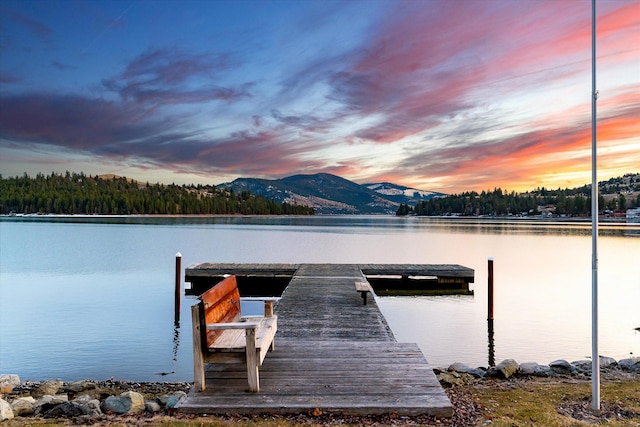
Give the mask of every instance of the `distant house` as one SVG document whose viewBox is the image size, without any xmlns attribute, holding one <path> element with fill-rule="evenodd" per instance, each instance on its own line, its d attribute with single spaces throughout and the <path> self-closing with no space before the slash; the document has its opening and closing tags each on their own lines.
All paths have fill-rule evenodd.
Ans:
<svg viewBox="0 0 640 427">
<path fill-rule="evenodd" d="M 634 208 L 626 210 L 626 221 L 629 222 L 640 222 L 640 207 L 636 208 Z"/>
</svg>

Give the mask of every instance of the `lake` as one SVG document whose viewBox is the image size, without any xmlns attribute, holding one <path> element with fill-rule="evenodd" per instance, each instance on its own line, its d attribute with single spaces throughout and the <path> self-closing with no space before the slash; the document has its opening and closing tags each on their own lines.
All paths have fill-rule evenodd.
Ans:
<svg viewBox="0 0 640 427">
<path fill-rule="evenodd" d="M 318 216 L 314 217 L 112 218 L 79 217 L 67 218 L 0 218 L 0 373 L 18 373 L 23 380 L 57 378 L 67 381 L 89 378 L 100 380 L 110 378 L 139 381 L 192 381 L 192 350 L 189 306 L 196 300 L 192 297 L 182 297 L 180 328 L 174 326 L 174 272 L 176 252 L 183 253 L 182 267 L 201 262 L 246 263 L 378 263 L 459 264 L 475 269 L 474 296 L 377 297 L 378 303 L 399 342 L 417 342 L 431 365 L 444 366 L 460 361 L 473 366 L 487 366 L 489 345 L 487 325 L 487 259 L 494 258 L 495 296 L 493 349 L 497 363 L 506 358 L 544 363 L 563 358 L 573 362 L 591 355 L 591 223 L 467 219 L 401 218 L 390 216 Z M 618 359 L 640 354 L 640 283 L 640 224 L 600 224 L 599 253 L 599 353 Z"/>
</svg>

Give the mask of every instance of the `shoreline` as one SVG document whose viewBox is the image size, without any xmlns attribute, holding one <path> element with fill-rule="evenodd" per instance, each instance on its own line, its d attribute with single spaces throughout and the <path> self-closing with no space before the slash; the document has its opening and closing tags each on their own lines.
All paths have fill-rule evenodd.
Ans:
<svg viewBox="0 0 640 427">
<path fill-rule="evenodd" d="M 175 218 L 177 219 L 192 218 L 304 218 L 319 217 L 323 218 L 342 217 L 383 217 L 396 218 L 395 214 L 325 214 L 303 215 L 272 215 L 214 214 L 132 214 L 128 215 L 110 214 L 63 214 L 41 213 L 20 213 L 16 214 L 0 214 L 0 219 L 35 219 L 39 218 L 46 219 L 115 219 Z M 592 222 L 591 217 L 554 217 L 532 216 L 464 216 L 460 215 L 426 216 L 409 215 L 401 218 L 415 218 L 441 220 L 462 221 L 466 220 L 495 222 L 504 221 L 523 222 L 566 223 L 583 224 L 588 225 Z M 628 221 L 624 218 L 600 217 L 598 221 L 601 225 L 613 224 L 617 225 L 624 224 L 632 226 L 640 226 L 640 221 Z"/>
<path fill-rule="evenodd" d="M 547 377 L 517 374 L 506 378 L 495 376 L 477 378 L 469 374 L 457 374 L 464 381 L 459 384 L 441 383 L 454 408 L 452 418 L 441 418 L 423 415 L 400 417 L 395 414 L 356 416 L 343 413 L 324 412 L 321 408 L 290 415 L 266 414 L 253 415 L 243 414 L 186 414 L 179 412 L 175 405 L 191 390 L 192 383 L 156 382 L 125 382 L 112 379 L 100 382 L 88 380 L 66 383 L 56 380 L 25 382 L 0 398 L 19 408 L 13 418 L 0 418 L 1 425 L 14 426 L 49 425 L 92 425 L 101 426 L 124 425 L 163 425 L 178 426 L 231 425 L 273 427 L 304 425 L 363 425 L 386 426 L 397 425 L 418 426 L 467 426 L 484 425 L 503 422 L 507 425 L 568 425 L 563 422 L 549 422 L 543 408 L 549 399 L 554 405 L 546 410 L 553 416 L 570 420 L 602 423 L 614 421 L 613 425 L 627 425 L 632 419 L 640 425 L 640 371 L 628 372 L 610 366 L 602 370 L 602 408 L 596 411 L 590 408 L 589 391 L 590 375 L 575 375 L 559 374 Z M 25 411 L 25 404 L 16 405 L 16 401 L 24 402 L 33 399 L 35 405 Z M 525 419 L 519 422 L 513 418 L 520 412 Z M 539 419 L 530 414 L 531 409 L 539 414 Z M 456 371 L 445 371 L 456 375 Z"/>
<path fill-rule="evenodd" d="M 0 374 L 0 407 L 8 408 L 0 421 L 17 419 L 26 423 L 38 418 L 101 420 L 114 415 L 123 417 L 132 416 L 151 418 L 161 415 L 175 416 L 181 402 L 192 389 L 192 382 L 141 382 L 114 380 L 99 381 L 87 379 L 73 382 L 65 382 L 55 379 L 40 381 L 28 380 L 22 382 L 17 374 Z M 437 377 L 455 409 L 452 420 L 471 417 L 477 421 L 481 415 L 480 407 L 471 400 L 474 391 L 482 390 L 501 393 L 529 387 L 547 387 L 551 385 L 586 385 L 591 383 L 590 359 L 570 363 L 565 360 L 557 360 L 548 365 L 540 365 L 534 362 L 519 364 L 514 359 L 506 359 L 490 368 L 472 368 L 461 363 L 455 363 L 446 368 L 434 368 Z M 600 356 L 601 383 L 627 384 L 637 391 L 638 404 L 640 404 L 640 357 L 617 360 Z M 320 407 L 311 414 L 305 413 L 289 416 L 271 414 L 267 416 L 295 420 L 317 420 L 323 413 Z M 416 416 L 403 418 L 422 425 L 426 420 L 442 426 L 442 419 Z M 365 419 L 388 422 L 390 414 L 380 416 L 348 417 L 358 423 Z M 329 419 L 344 420 L 344 414 L 328 414 Z M 235 420 L 246 414 L 225 414 Z M 177 414 L 184 417 L 188 418 L 187 414 Z"/>
</svg>

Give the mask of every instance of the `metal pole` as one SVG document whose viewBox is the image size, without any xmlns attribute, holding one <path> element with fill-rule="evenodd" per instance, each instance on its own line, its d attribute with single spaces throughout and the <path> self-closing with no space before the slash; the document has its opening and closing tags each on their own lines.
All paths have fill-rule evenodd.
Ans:
<svg viewBox="0 0 640 427">
<path fill-rule="evenodd" d="M 180 319 L 180 310 L 181 288 L 181 262 L 182 256 L 180 252 L 176 253 L 175 270 L 175 312 L 174 323 L 178 326 Z"/>
<path fill-rule="evenodd" d="M 592 197 L 591 209 L 592 221 L 592 407 L 595 411 L 600 409 L 600 367 L 598 345 L 598 264 L 597 250 L 598 228 L 598 196 L 597 163 L 596 124 L 596 106 L 598 94 L 596 87 L 596 1 L 592 0 Z"/>
</svg>

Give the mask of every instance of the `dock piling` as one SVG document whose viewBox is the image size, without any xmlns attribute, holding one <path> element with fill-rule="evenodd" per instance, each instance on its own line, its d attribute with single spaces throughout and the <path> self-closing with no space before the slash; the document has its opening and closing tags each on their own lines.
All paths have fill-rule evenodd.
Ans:
<svg viewBox="0 0 640 427">
<path fill-rule="evenodd" d="M 181 295 L 180 297 L 181 291 L 181 262 L 182 256 L 180 252 L 176 253 L 175 268 L 175 312 L 174 323 L 179 326 L 180 318 L 180 305 Z"/>
<path fill-rule="evenodd" d="M 493 261 L 493 257 L 488 258 L 488 320 L 494 320 L 494 284 Z"/>
</svg>

